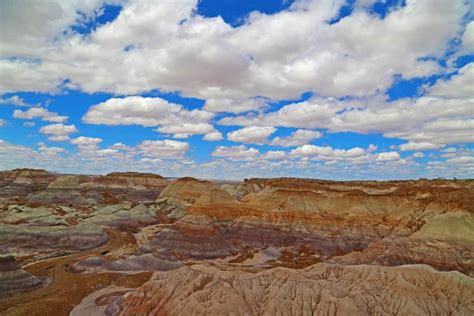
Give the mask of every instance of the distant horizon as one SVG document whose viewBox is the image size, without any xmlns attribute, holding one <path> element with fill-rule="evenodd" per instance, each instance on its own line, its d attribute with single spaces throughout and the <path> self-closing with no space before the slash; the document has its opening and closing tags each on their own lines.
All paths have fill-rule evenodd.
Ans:
<svg viewBox="0 0 474 316">
<path fill-rule="evenodd" d="M 198 178 L 243 179 L 249 177 L 285 177 L 340 179 L 362 179 L 474 178 L 474 5 L 473 1 L 355 0 L 285 0 L 243 1 L 239 0 L 125 1 L 0 0 L 0 169 L 11 169 L 25 165 L 71 173 L 104 174 L 111 170 L 129 169 L 172 176 L 191 175 Z"/>
<path fill-rule="evenodd" d="M 140 171 L 127 170 L 123 171 L 112 171 L 105 173 L 89 174 L 91 173 L 64 173 L 41 168 L 18 167 L 13 169 L 0 169 L 0 172 L 6 172 L 18 170 L 43 170 L 53 174 L 69 176 L 69 175 L 74 176 L 105 176 L 112 173 L 127 173 L 131 172 L 136 173 L 159 175 L 165 179 L 172 179 L 174 180 L 189 177 L 194 178 L 199 180 L 214 181 L 242 182 L 251 179 L 286 179 L 309 180 L 344 182 L 367 182 L 372 181 L 376 182 L 407 181 L 433 180 L 468 181 L 473 181 L 474 178 L 459 178 L 455 177 L 451 178 L 441 177 L 427 178 L 423 177 L 417 178 L 395 179 L 397 178 L 389 179 L 337 179 L 302 177 L 280 176 L 282 177 L 257 177 L 251 176 L 237 179 L 219 178 L 209 178 L 195 177 L 191 175 L 167 176 L 159 173 L 148 171 L 144 172 Z"/>
</svg>

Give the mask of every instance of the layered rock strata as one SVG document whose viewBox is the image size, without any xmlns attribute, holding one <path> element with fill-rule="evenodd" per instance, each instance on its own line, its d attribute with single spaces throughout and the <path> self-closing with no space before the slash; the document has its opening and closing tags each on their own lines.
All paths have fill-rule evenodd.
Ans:
<svg viewBox="0 0 474 316">
<path fill-rule="evenodd" d="M 303 270 L 296 270 L 284 268 L 276 268 L 255 274 L 241 271 L 227 271 L 208 266 L 197 265 L 183 268 L 164 273 L 158 272 L 143 286 L 126 294 L 123 298 L 120 315 L 196 315 L 200 314 L 215 315 L 307 315 L 324 314 L 347 315 L 445 315 L 453 312 L 457 315 L 471 315 L 474 311 L 474 280 L 456 272 L 440 273 L 427 266 L 417 265 L 391 268 L 365 265 L 351 266 L 343 266 L 320 263 Z"/>
<path fill-rule="evenodd" d="M 20 265 L 33 262 L 26 270 L 48 276 L 56 286 L 69 289 L 69 284 L 62 284 L 55 273 L 66 275 L 77 303 L 82 300 L 72 314 L 143 315 L 224 314 L 247 315 L 287 314 L 300 315 L 326 314 L 381 315 L 470 315 L 474 313 L 474 181 L 425 180 L 419 181 L 371 181 L 343 182 L 288 178 L 274 179 L 247 179 L 241 183 L 204 181 L 187 177 L 170 181 L 154 174 L 114 173 L 104 176 L 56 175 L 44 171 L 16 170 L 0 174 L 0 242 L 0 253 L 14 256 L 0 264 L 0 280 L 7 280 L 4 292 L 30 284 L 32 298 L 44 280 L 21 270 Z M 58 304 L 56 311 L 68 306 L 67 297 L 50 299 Z M 10 191 L 14 181 L 29 183 L 12 195 Z M 51 262 L 57 263 L 54 273 L 43 271 Z M 38 262 L 34 261 L 60 255 L 64 257 Z M 3 306 L 0 298 L 0 313 L 12 310 Z M 23 310 L 26 302 L 19 299 L 17 307 Z M 35 299 L 46 299 L 40 295 Z"/>
<path fill-rule="evenodd" d="M 245 252 L 247 248 L 262 249 L 269 247 L 287 248 L 290 252 L 301 253 L 304 248 L 304 254 L 312 258 L 307 264 L 331 259 L 354 263 L 376 263 L 382 265 L 398 265 L 418 263 L 428 264 L 440 270 L 456 270 L 469 274 L 474 269 L 470 254 L 474 252 L 472 234 L 474 223 L 472 206 L 474 191 L 472 182 L 392 182 L 380 183 L 374 182 L 348 183 L 287 179 L 261 180 L 247 180 L 239 190 L 251 189 L 239 199 L 212 183 L 183 177 L 170 185 L 159 196 L 159 201 L 179 201 L 183 216 L 173 224 L 159 232 L 140 249 L 144 253 L 153 253 L 163 256 L 177 256 L 184 260 L 221 258 Z M 162 209 L 172 214 L 174 210 Z"/>
<path fill-rule="evenodd" d="M 166 186 L 169 182 L 159 175 L 153 174 L 127 173 L 112 173 L 105 176 L 60 176 L 50 183 L 45 190 L 28 196 L 28 202 L 32 204 L 46 205 L 54 203 L 64 205 L 78 206 L 87 205 L 101 205 L 114 204 L 126 202 L 136 202 L 153 201 Z"/>
<path fill-rule="evenodd" d="M 47 284 L 47 280 L 39 278 L 23 270 L 16 262 L 14 257 L 9 255 L 0 256 L 0 297 L 5 297 L 13 295 L 19 293 L 27 291 L 31 291 L 39 288 Z"/>
</svg>

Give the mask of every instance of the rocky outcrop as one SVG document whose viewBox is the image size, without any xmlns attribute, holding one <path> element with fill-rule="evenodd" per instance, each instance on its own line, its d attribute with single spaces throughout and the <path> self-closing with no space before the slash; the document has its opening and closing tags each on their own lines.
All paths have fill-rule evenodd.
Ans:
<svg viewBox="0 0 474 316">
<path fill-rule="evenodd" d="M 179 220 L 169 228 L 165 228 L 160 231 L 146 244 L 140 248 L 140 253 L 153 253 L 162 258 L 195 259 L 203 259 L 220 258 L 230 256 L 238 252 L 238 248 L 223 236 L 219 226 L 215 225 L 209 218 L 203 215 L 187 215 Z"/>
<path fill-rule="evenodd" d="M 71 207 L 65 206 L 45 206 L 33 207 L 13 204 L 7 206 L 3 212 L 0 212 L 0 224 L 14 224 L 24 226 L 73 226 L 82 223 L 89 225 L 136 228 L 150 225 L 158 223 L 158 219 L 156 215 L 156 208 L 152 206 L 146 206 L 142 204 L 127 203 L 123 204 L 115 204 L 104 206 L 95 206 L 85 211 Z"/>
<path fill-rule="evenodd" d="M 32 226 L 6 225 L 0 225 L 0 254 L 6 254 L 10 253 L 16 256 L 23 256 L 35 254 L 54 255 L 69 253 L 92 248 L 105 244 L 108 240 L 107 234 L 101 229 L 94 225 L 78 225 L 70 227 L 58 226 L 46 227 Z"/>
<path fill-rule="evenodd" d="M 21 199 L 32 193 L 44 190 L 57 176 L 45 170 L 39 169 L 30 169 L 25 168 L 21 169 L 16 169 L 9 171 L 4 171 L 0 172 L 0 198 L 7 198 L 11 199 L 15 198 Z"/>
<path fill-rule="evenodd" d="M 185 177 L 176 180 L 169 184 L 160 194 L 156 201 L 160 206 L 164 213 L 169 218 L 173 220 L 178 219 L 186 215 L 190 206 L 199 199 L 202 195 L 207 193 L 212 190 L 217 189 L 217 185 L 209 181 L 198 180 L 190 177 Z"/>
<path fill-rule="evenodd" d="M 158 233 L 142 247 L 143 252 L 165 255 L 177 255 L 184 259 L 210 259 L 248 252 L 248 248 L 263 249 L 268 247 L 287 248 L 290 253 L 300 253 L 303 248 L 307 264 L 343 256 L 354 257 L 362 253 L 368 258 L 359 257 L 360 262 L 387 265 L 399 265 L 417 263 L 429 264 L 440 270 L 457 270 L 467 274 L 472 268 L 472 264 L 465 255 L 472 252 L 472 207 L 470 203 L 474 192 L 472 184 L 467 181 L 461 185 L 457 182 L 387 182 L 383 183 L 371 182 L 349 183 L 288 179 L 262 180 L 248 180 L 241 186 L 252 188 L 238 200 L 235 196 L 211 183 L 183 177 L 170 186 L 159 196 L 167 201 L 179 201 L 175 204 L 185 208 L 185 217 Z M 434 251 L 429 245 L 434 240 L 442 240 L 456 249 L 455 253 Z M 388 250 L 393 254 L 381 257 L 380 252 Z M 294 263 L 283 260 L 290 265 Z"/>
<path fill-rule="evenodd" d="M 47 283 L 47 280 L 45 279 L 38 278 L 31 274 L 23 270 L 16 262 L 14 257 L 10 255 L 2 255 L 0 258 L 0 297 L 4 297 L 13 295 L 19 293 L 28 291 L 32 291 L 39 288 L 43 286 Z"/>
<path fill-rule="evenodd" d="M 123 287 L 112 286 L 97 291 L 86 297 L 82 301 L 79 305 L 75 306 L 69 315 L 72 316 L 97 315 L 117 315 L 119 311 L 119 307 L 117 305 L 121 304 L 123 300 L 122 295 L 130 291 L 132 289 Z"/>
<path fill-rule="evenodd" d="M 340 257 L 331 258 L 328 262 L 330 262 L 347 265 L 362 264 L 371 264 L 387 266 L 398 266 L 412 264 L 425 264 L 441 271 L 451 271 L 455 270 L 470 276 L 474 276 L 474 262 L 472 254 L 474 253 L 474 244 L 463 242 L 449 242 L 432 238 L 427 238 L 421 239 L 405 237 L 400 237 L 396 238 L 386 238 L 374 242 L 370 244 L 362 252 L 351 252 Z"/>
<path fill-rule="evenodd" d="M 32 207 L 24 205 L 12 204 L 5 207 L 4 211 L 0 213 L 0 225 L 3 224 L 31 226 L 68 226 L 68 220 L 76 218 L 75 210 L 67 207 Z"/>
<path fill-rule="evenodd" d="M 343 266 L 321 263 L 304 270 L 295 270 L 284 268 L 276 268 L 255 274 L 241 271 L 228 271 L 213 267 L 197 265 L 167 272 L 156 272 L 149 282 L 124 296 L 120 315 L 194 315 L 198 314 L 217 315 L 310 315 L 322 313 L 341 315 L 444 315 L 454 311 L 458 315 L 471 315 L 474 311 L 474 280 L 456 272 L 438 272 L 427 266 L 420 265 L 390 268 L 374 266 Z"/>
<path fill-rule="evenodd" d="M 53 203 L 62 205 L 83 206 L 115 204 L 127 202 L 136 202 L 153 201 L 167 185 L 168 181 L 159 175 L 147 173 L 139 173 L 130 172 L 126 173 L 111 173 L 105 176 L 89 176 L 75 175 L 59 176 L 42 191 L 31 195 L 27 198 L 29 203 L 39 205 L 48 205 Z"/>
<path fill-rule="evenodd" d="M 159 223 L 155 213 L 156 209 L 140 204 L 135 206 L 132 204 L 115 204 L 99 208 L 90 214 L 81 221 L 84 225 L 91 224 L 102 226 L 129 228 L 136 228 Z"/>
<path fill-rule="evenodd" d="M 127 272 L 136 271 L 165 271 L 178 268 L 184 265 L 178 260 L 167 260 L 159 258 L 151 254 L 146 254 L 131 258 L 114 261 L 110 261 L 97 257 L 92 257 L 79 261 L 71 267 L 71 271 L 77 273 L 91 273 L 109 271 Z"/>
<path fill-rule="evenodd" d="M 105 182 L 108 180 L 112 182 L 116 185 L 120 181 L 122 186 L 135 187 L 141 186 L 145 188 L 150 188 L 154 187 L 161 188 L 165 186 L 169 183 L 165 178 L 157 174 L 148 173 L 130 172 L 114 172 L 108 174 L 104 177 L 98 178 Z"/>
<path fill-rule="evenodd" d="M 213 188 L 217 188 L 216 184 L 209 181 L 199 180 L 189 177 L 183 177 L 185 178 L 180 178 L 174 181 L 168 186 L 163 191 L 160 195 L 158 199 L 168 198 L 172 198 L 176 200 L 182 201 L 184 203 L 192 203 L 196 201 L 202 194 Z"/>
</svg>

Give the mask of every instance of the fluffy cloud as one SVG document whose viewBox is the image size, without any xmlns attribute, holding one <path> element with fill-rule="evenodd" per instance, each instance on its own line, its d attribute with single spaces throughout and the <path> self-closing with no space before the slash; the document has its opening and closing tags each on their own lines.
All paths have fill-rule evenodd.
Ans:
<svg viewBox="0 0 474 316">
<path fill-rule="evenodd" d="M 400 150 L 405 151 L 410 151 L 429 150 L 438 149 L 442 146 L 440 145 L 427 142 L 411 142 L 403 144 L 399 145 Z"/>
<path fill-rule="evenodd" d="M 361 133 L 374 132 L 379 132 L 390 138 L 399 138 L 407 140 L 411 143 L 432 143 L 432 148 L 451 143 L 468 143 L 474 140 L 472 132 L 474 122 L 470 119 L 474 102 L 474 98 L 468 99 L 450 99 L 431 97 L 423 97 L 416 99 L 403 99 L 382 104 L 378 106 L 368 106 L 364 108 L 347 110 L 341 114 L 333 117 L 329 129 L 333 131 L 352 131 Z"/>
<path fill-rule="evenodd" d="M 0 119 L 0 127 L 3 126 L 6 122 L 4 119 Z"/>
<path fill-rule="evenodd" d="M 275 137 L 271 142 L 272 145 L 285 147 L 298 146 L 306 144 L 311 141 L 319 138 L 323 135 L 321 132 L 303 129 L 299 129 L 295 131 L 288 137 Z"/>
<path fill-rule="evenodd" d="M 251 126 L 247 127 L 234 131 L 227 133 L 227 138 L 232 141 L 245 143 L 262 144 L 266 143 L 268 141 L 268 137 L 276 131 L 276 128 L 272 127 L 265 127 Z"/>
<path fill-rule="evenodd" d="M 298 103 L 289 104 L 274 112 L 271 112 L 254 116 L 250 115 L 242 116 L 229 117 L 221 119 L 218 123 L 225 125 L 241 125 L 245 126 L 252 125 L 275 126 L 310 128 L 324 127 L 329 124 L 332 117 L 336 114 L 338 110 L 343 109 L 345 105 L 332 98 L 325 98 L 317 97 L 310 100 Z"/>
<path fill-rule="evenodd" d="M 73 125 L 55 124 L 50 124 L 52 125 L 48 125 L 41 127 L 39 131 L 44 134 L 47 135 L 49 140 L 54 141 L 65 141 L 69 140 L 69 136 L 70 134 L 78 132 L 77 128 Z"/>
<path fill-rule="evenodd" d="M 57 87 L 61 84 L 60 75 L 54 68 L 56 66 L 50 66 L 53 68 L 49 70 L 44 69 L 43 66 L 35 62 L 20 60 L 11 61 L 3 59 L 0 59 L 0 72 L 3 76 L 0 76 L 0 94 L 15 91 L 47 92 L 54 92 L 58 90 Z"/>
<path fill-rule="evenodd" d="M 400 157 L 399 153 L 395 151 L 390 151 L 392 152 L 383 152 L 378 154 L 376 160 L 379 161 L 395 161 L 400 159 Z"/>
<path fill-rule="evenodd" d="M 227 147 L 225 146 L 219 146 L 213 151 L 212 156 L 216 157 L 227 158 L 233 160 L 251 160 L 256 158 L 261 154 L 258 150 L 254 148 L 248 148 L 242 144 L 238 146 Z"/>
<path fill-rule="evenodd" d="M 426 96 L 415 99 L 408 98 L 389 102 L 380 97 L 364 99 L 355 99 L 347 101 L 340 101 L 330 98 L 326 100 L 322 98 L 315 98 L 305 102 L 286 105 L 277 111 L 254 116 L 248 115 L 238 116 L 221 119 L 219 123 L 225 125 L 264 125 L 309 128 L 323 128 L 333 132 L 381 133 L 387 137 L 404 139 L 414 143 L 429 143 L 441 145 L 452 143 L 468 143 L 474 141 L 472 133 L 474 122 L 471 118 L 474 105 L 474 98 L 451 98 Z"/>
<path fill-rule="evenodd" d="M 66 160 L 65 156 L 58 154 L 65 153 L 65 149 L 58 147 L 49 147 L 42 143 L 38 143 L 38 149 L 31 148 L 26 146 L 11 143 L 0 139 L 0 164 L 3 169 L 10 169 L 22 167 L 35 168 L 41 168 L 51 170 L 57 170 L 58 167 L 67 168 L 73 168 L 78 166 L 72 162 Z"/>
<path fill-rule="evenodd" d="M 356 163 L 348 158 L 337 160 L 318 159 L 312 156 L 292 157 L 285 155 L 283 151 L 268 151 L 262 154 L 257 150 L 243 146 L 227 147 L 220 148 L 215 159 L 201 163 L 180 159 L 162 159 L 141 154 L 137 148 L 118 143 L 106 148 L 100 148 L 96 146 L 88 151 L 64 151 L 59 147 L 49 147 L 40 143 L 37 149 L 0 140 L 0 165 L 7 169 L 22 167 L 45 168 L 49 170 L 70 173 L 104 174 L 113 171 L 128 171 L 132 163 L 136 171 L 156 172 L 166 176 L 188 175 L 203 178 L 240 179 L 244 177 L 277 177 L 290 175 L 301 177 L 347 179 L 408 179 L 416 177 L 436 177 L 440 176 L 466 178 L 474 172 L 473 150 L 449 147 L 441 151 L 452 156 L 447 157 L 430 155 L 428 165 L 414 163 L 412 159 L 401 159 L 394 161 L 377 161 L 378 154 L 374 152 L 374 146 L 364 149 L 368 154 L 359 159 Z M 121 152 L 134 152 L 132 156 L 123 155 Z"/>
<path fill-rule="evenodd" d="M 474 167 L 474 156 L 460 156 L 462 157 L 457 157 L 448 159 L 447 162 L 447 163 L 458 164 L 468 164 Z"/>
<path fill-rule="evenodd" d="M 261 97 L 258 97 L 241 100 L 234 100 L 227 98 L 212 99 L 207 99 L 203 109 L 212 112 L 220 112 L 239 113 L 251 111 L 258 111 L 262 110 L 267 107 L 269 100 Z"/>
<path fill-rule="evenodd" d="M 34 153 L 34 152 L 31 148 L 24 146 L 11 143 L 6 141 L 2 139 L 0 139 L 0 156 L 1 160 L 6 161 L 12 161 L 19 158 L 19 157 L 27 155 Z"/>
<path fill-rule="evenodd" d="M 101 162 L 104 156 L 109 156 L 119 151 L 118 150 L 110 149 L 100 149 L 99 145 L 103 140 L 97 137 L 91 137 L 81 136 L 71 140 L 70 143 L 76 145 L 79 153 L 78 157 L 83 159 L 87 159 L 93 163 Z"/>
<path fill-rule="evenodd" d="M 191 135 L 206 134 L 214 133 L 215 131 L 214 127 L 210 124 L 206 123 L 192 124 L 194 123 L 183 123 L 185 124 L 173 125 L 163 126 L 155 130 L 162 133 L 170 134 L 174 134 L 173 137 L 178 138 L 187 138 Z"/>
<path fill-rule="evenodd" d="M 159 126 L 156 131 L 167 134 L 172 134 L 176 138 L 187 138 L 191 135 L 205 134 L 203 139 L 211 141 L 217 141 L 222 139 L 221 133 L 214 128 L 208 121 L 213 118 L 214 114 L 210 112 L 196 109 L 192 110 L 188 110 L 181 105 L 169 102 L 161 98 L 148 98 L 136 96 L 121 98 L 113 98 L 89 108 L 83 119 L 84 123 L 111 125 L 128 125 Z"/>
<path fill-rule="evenodd" d="M 211 141 L 219 141 L 223 139 L 223 134 L 217 131 L 215 132 L 214 132 L 207 134 L 203 137 L 204 140 Z"/>
<path fill-rule="evenodd" d="M 178 138 L 201 134 L 206 141 L 219 141 L 224 137 L 213 125 L 216 117 L 220 124 L 238 126 L 238 130 L 228 133 L 227 138 L 237 142 L 296 148 L 292 150 L 271 150 L 264 153 L 244 146 L 218 146 L 212 155 L 218 171 L 229 165 L 217 165 L 223 161 L 236 163 L 228 174 L 238 173 L 242 166 L 270 172 L 284 166 L 304 169 L 306 177 L 322 166 L 338 175 L 342 166 L 370 162 L 373 166 L 412 162 L 423 154 L 418 151 L 443 148 L 448 144 L 468 144 L 474 142 L 473 98 L 474 68 L 472 63 L 456 70 L 455 58 L 473 51 L 474 23 L 463 23 L 472 5 L 464 0 L 409 1 L 393 8 L 382 19 L 367 8 L 374 1 L 361 1 L 353 4 L 354 12 L 334 23 L 329 23 L 339 12 L 345 1 L 295 0 L 290 9 L 270 15 L 254 12 L 238 27 L 232 27 L 220 17 L 209 18 L 200 16 L 195 9 L 198 0 L 148 2 L 132 0 L 121 2 L 123 9 L 114 21 L 98 26 L 86 35 L 75 33 L 70 25 L 88 22 L 101 13 L 102 1 L 30 1 L 28 6 L 11 0 L 0 3 L 0 77 L 0 93 L 19 91 L 36 91 L 59 92 L 62 88 L 76 89 L 89 93 L 104 91 L 117 96 L 91 107 L 83 118 L 83 123 L 109 125 L 141 125 Z M 188 143 L 169 140 L 146 140 L 135 147 L 119 143 L 101 149 L 101 139 L 82 136 L 70 141 L 77 146 L 77 162 L 84 158 L 104 164 L 111 161 L 143 163 L 144 167 L 163 163 L 170 170 L 196 170 L 197 164 L 184 158 L 190 147 Z M 404 160 L 397 151 L 375 153 L 375 147 L 343 149 L 308 144 L 323 135 L 315 129 L 328 133 L 351 132 L 366 134 L 381 134 L 385 137 L 403 139 L 405 143 L 389 150 L 417 151 Z M 419 89 L 424 96 L 391 101 L 384 95 L 396 76 L 405 79 L 430 76 L 434 74 L 446 75 L 433 84 Z M 459 152 L 444 152 L 437 159 L 436 152 L 429 155 L 433 172 L 443 170 L 450 163 L 459 167 L 456 172 L 473 170 L 470 156 Z M 157 89 L 203 99 L 203 108 L 192 109 L 155 97 L 128 96 Z M 26 109 L 13 111 L 14 118 L 33 119 L 62 123 L 68 119 L 37 104 Z M 68 140 L 71 133 L 77 132 L 74 125 L 52 124 L 39 129 L 52 140 Z M 36 150 L 5 144 L 1 148 L 16 148 L 20 154 L 43 157 L 47 163 L 58 147 L 41 146 Z M 17 106 L 29 106 L 20 96 L 0 97 L 0 102 Z M 298 129 L 288 136 L 271 137 L 279 126 Z M 303 92 L 313 92 L 314 97 L 306 101 L 287 104 L 291 100 L 299 100 Z M 460 43 L 459 50 L 451 55 L 451 43 Z M 449 59 L 445 68 L 435 59 Z"/>
<path fill-rule="evenodd" d="M 28 5 L 14 0 L 7 0 L 0 3 L 0 43 L 0 74 L 0 93 L 11 91 L 55 91 L 64 79 L 64 68 L 66 61 L 59 55 L 54 56 L 50 53 L 56 51 L 61 38 L 66 42 L 69 37 L 71 25 L 84 22 L 94 17 L 100 12 L 101 0 L 82 1 L 78 0 L 67 1 L 55 0 L 47 1 L 29 0 Z"/>
<path fill-rule="evenodd" d="M 80 137 L 73 139 L 70 141 L 71 143 L 79 146 L 80 147 L 91 147 L 96 146 L 103 141 L 101 138 L 91 137 L 80 136 Z"/>
<path fill-rule="evenodd" d="M 264 154 L 264 158 L 270 160 L 275 160 L 284 159 L 286 156 L 286 152 L 284 151 L 268 151 Z"/>
<path fill-rule="evenodd" d="M 356 147 L 348 149 L 339 149 L 328 146 L 319 146 L 307 144 L 298 147 L 294 149 L 289 153 L 289 157 L 296 158 L 308 159 L 325 161 L 329 164 L 333 164 L 339 162 L 347 162 L 355 164 L 372 162 L 377 161 L 384 162 L 398 160 L 400 157 L 397 152 L 390 152 L 374 153 L 378 147 L 372 144 L 366 148 Z"/>
<path fill-rule="evenodd" d="M 42 143 L 38 143 L 39 147 L 38 150 L 43 153 L 49 155 L 54 155 L 65 152 L 66 151 L 64 148 L 60 147 L 48 147 L 46 144 Z"/>
<path fill-rule="evenodd" d="M 289 152 L 271 150 L 263 153 L 252 147 L 247 147 L 243 145 L 235 146 L 218 146 L 211 155 L 215 157 L 224 158 L 233 161 L 241 161 L 254 162 L 262 165 L 274 161 L 278 161 L 296 165 L 306 164 L 309 160 L 316 161 L 323 161 L 330 165 L 338 163 L 364 164 L 374 162 L 382 163 L 399 162 L 406 163 L 401 158 L 398 152 L 394 151 L 387 152 L 375 153 L 376 145 L 371 145 L 367 148 L 356 147 L 348 149 L 339 149 L 328 146 L 318 146 L 305 144 L 296 148 Z"/>
<path fill-rule="evenodd" d="M 252 147 L 249 148 L 243 145 L 237 146 L 218 146 L 211 155 L 219 158 L 224 158 L 233 161 L 239 161 L 256 162 L 263 165 L 268 161 L 281 160 L 287 158 L 287 153 L 284 151 L 275 151 L 271 150 L 264 153 L 262 153 L 258 150 Z"/>
<path fill-rule="evenodd" d="M 466 53 L 466 54 L 474 52 L 474 21 L 470 21 L 467 25 L 462 37 L 462 49 L 461 53 Z"/>
<path fill-rule="evenodd" d="M 106 101 L 90 107 L 88 111 L 83 118 L 84 123 L 110 125 L 131 125 L 154 126 L 167 126 L 168 131 L 174 128 L 183 130 L 187 128 L 189 130 L 192 124 L 196 125 L 202 123 L 207 123 L 215 115 L 209 112 L 200 110 L 187 110 L 182 106 L 165 100 L 160 98 L 149 98 L 134 96 L 122 98 L 111 98 Z M 184 124 L 180 127 L 173 126 Z M 193 134 L 189 132 L 186 134 Z"/>
<path fill-rule="evenodd" d="M 371 152 L 373 148 L 364 149 L 359 147 L 355 147 L 347 150 L 341 149 L 335 149 L 329 146 L 321 146 L 311 145 L 305 144 L 307 145 L 300 146 L 291 151 L 290 155 L 294 157 L 308 157 L 316 159 L 325 160 L 355 160 L 365 156 Z"/>
<path fill-rule="evenodd" d="M 474 171 L 474 157 L 472 149 L 462 150 L 457 150 L 453 148 L 447 148 L 450 152 L 449 154 L 445 155 L 447 159 L 445 160 L 434 160 L 428 161 L 426 169 L 427 169 L 429 175 L 435 177 L 443 176 L 450 177 L 454 176 L 462 178 L 471 177 Z"/>
<path fill-rule="evenodd" d="M 48 110 L 42 107 L 34 107 L 24 111 L 20 110 L 16 110 L 12 113 L 14 118 L 25 119 L 30 119 L 39 118 L 44 121 L 61 123 L 65 122 L 68 118 L 67 116 L 62 116 L 58 115 L 58 113 L 48 111 Z"/>
<path fill-rule="evenodd" d="M 138 151 L 145 157 L 158 158 L 168 158 L 173 159 L 182 158 L 189 148 L 189 144 L 185 142 L 170 140 L 158 140 L 154 141 L 150 140 L 145 140 L 137 146 Z"/>
<path fill-rule="evenodd" d="M 20 106 L 24 107 L 27 106 L 31 106 L 25 102 L 22 98 L 16 95 L 14 95 L 10 97 L 0 97 L 0 104 L 11 105 Z"/>
<path fill-rule="evenodd" d="M 109 147 L 110 148 L 115 150 L 128 151 L 133 151 L 133 148 L 122 143 L 116 143 Z"/>
<path fill-rule="evenodd" d="M 473 98 L 474 96 L 473 90 L 474 84 L 474 63 L 469 63 L 459 70 L 458 74 L 452 76 L 449 80 L 445 80 L 439 79 L 433 86 L 428 89 L 431 95 L 443 97 L 454 98 Z M 472 28 L 474 29 L 474 24 Z"/>
<path fill-rule="evenodd" d="M 470 8 L 466 1 L 411 1 L 393 10 L 382 19 L 360 6 L 355 6 L 355 11 L 334 24 L 326 23 L 339 13 L 343 1 L 295 1 L 289 10 L 270 15 L 254 12 L 241 27 L 234 28 L 224 22 L 220 17 L 206 18 L 195 13 L 196 0 L 187 1 L 150 3 L 142 1 L 127 1 L 116 20 L 101 26 L 85 37 L 70 32 L 62 33 L 70 24 L 77 23 L 81 16 L 92 17 L 100 6 L 96 1 L 51 2 L 44 6 L 38 1 L 26 7 L 10 2 L 1 19 L 2 43 L 8 43 L 0 52 L 3 57 L 28 57 L 28 61 L 7 59 L 0 62 L 1 85 L 5 91 L 53 90 L 67 78 L 69 86 L 88 92 L 105 91 L 115 93 L 134 94 L 158 88 L 162 91 L 181 91 L 186 95 L 207 99 L 220 99 L 245 100 L 259 95 L 274 99 L 286 99 L 298 97 L 303 91 L 311 91 L 324 96 L 368 95 L 384 90 L 390 86 L 396 73 L 406 78 L 429 75 L 440 70 L 436 62 L 420 58 L 427 56 L 438 57 L 444 53 L 450 40 L 462 34 L 461 20 Z"/>
<path fill-rule="evenodd" d="M 94 0 L 86 1 L 74 0 L 70 1 L 50 0 L 46 2 L 39 0 L 29 0 L 28 5 L 14 0 L 4 0 L 0 6 L 0 23 L 2 30 L 0 34 L 0 41 L 2 44 L 0 48 L 0 56 L 33 57 L 35 53 L 39 53 L 34 49 L 42 49 L 47 46 L 49 41 L 68 29 L 70 25 L 82 22 L 96 15 L 99 7 L 102 1 Z"/>
</svg>

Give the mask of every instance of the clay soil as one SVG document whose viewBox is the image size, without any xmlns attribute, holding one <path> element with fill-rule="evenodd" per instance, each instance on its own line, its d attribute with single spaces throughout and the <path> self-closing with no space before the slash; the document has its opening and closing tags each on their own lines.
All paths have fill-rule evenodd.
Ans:
<svg viewBox="0 0 474 316">
<path fill-rule="evenodd" d="M 112 285 L 124 287 L 134 288 L 138 287 L 147 281 L 153 272 L 146 272 L 134 274 L 108 273 L 98 273 L 90 275 L 79 275 L 68 271 L 69 267 L 76 261 L 90 255 L 99 255 L 118 249 L 129 242 L 128 236 L 122 232 L 108 229 L 109 241 L 106 245 L 95 249 L 85 251 L 68 256 L 40 261 L 25 267 L 25 270 L 39 277 L 46 277 L 50 279 L 50 283 L 44 287 L 34 291 L 0 299 L 0 315 L 68 315 L 73 308 L 80 303 L 82 299 L 91 293 L 104 287 Z"/>
</svg>

